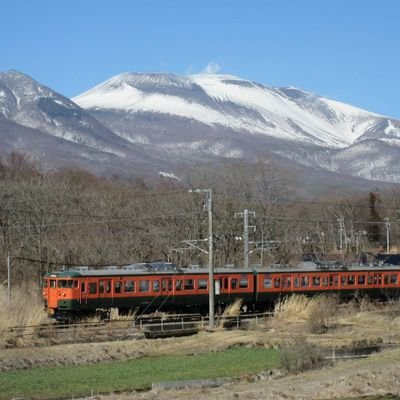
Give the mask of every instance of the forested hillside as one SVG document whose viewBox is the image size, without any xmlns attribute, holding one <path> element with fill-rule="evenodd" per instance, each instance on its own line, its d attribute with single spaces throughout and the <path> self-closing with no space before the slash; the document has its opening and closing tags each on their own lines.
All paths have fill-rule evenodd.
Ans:
<svg viewBox="0 0 400 400">
<path fill-rule="evenodd" d="M 249 225 L 256 227 L 254 232 L 250 227 L 250 264 L 288 263 L 300 260 L 303 254 L 314 254 L 320 257 L 355 259 L 363 252 L 386 250 L 387 217 L 390 223 L 390 248 L 395 251 L 400 239 L 398 219 L 400 206 L 400 190 L 383 191 L 375 190 L 351 197 L 338 198 L 334 194 L 313 200 L 297 198 L 291 188 L 296 177 L 272 164 L 247 164 L 237 161 L 220 164 L 219 168 L 211 167 L 182 168 L 180 181 L 163 178 L 150 184 L 138 179 L 126 180 L 101 178 L 83 170 L 68 169 L 44 172 L 23 154 L 13 153 L 0 159 L 0 263 L 2 282 L 6 279 L 6 255 L 11 256 L 14 281 L 37 278 L 45 271 L 68 265 L 113 265 L 162 259 L 182 264 L 207 264 L 207 255 L 197 250 L 176 250 L 187 247 L 183 240 L 201 240 L 195 244 L 207 249 L 208 217 L 204 209 L 205 193 L 189 193 L 188 189 L 213 189 L 215 266 L 228 264 L 243 265 L 243 219 L 234 217 L 235 213 L 248 209 L 255 212 L 256 218 L 249 220 Z M 270 250 L 267 241 L 277 241 L 275 250 Z M 260 251 L 263 241 L 265 251 Z"/>
</svg>

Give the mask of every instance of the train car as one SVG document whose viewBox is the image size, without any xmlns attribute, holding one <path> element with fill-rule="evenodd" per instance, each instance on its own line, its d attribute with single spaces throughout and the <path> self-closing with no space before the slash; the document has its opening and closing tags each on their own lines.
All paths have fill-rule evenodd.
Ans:
<svg viewBox="0 0 400 400">
<path fill-rule="evenodd" d="M 44 279 L 43 296 L 47 312 L 55 318 L 69 320 L 92 314 L 101 310 L 106 312 L 116 307 L 121 313 L 139 309 L 143 312 L 149 313 L 158 310 L 170 310 L 178 312 L 204 312 L 208 311 L 209 291 L 208 268 L 179 268 L 175 265 L 164 263 L 151 263 L 95 270 L 85 269 L 73 269 L 47 274 Z M 248 309 L 265 309 L 278 299 L 293 293 L 312 295 L 324 293 L 331 293 L 343 298 L 366 295 L 375 298 L 397 298 L 400 294 L 400 267 L 391 265 L 370 267 L 364 266 L 317 265 L 313 263 L 306 263 L 298 267 L 276 267 L 246 269 L 240 268 L 216 268 L 214 272 L 215 288 L 215 305 L 223 307 L 240 297 Z"/>
<path fill-rule="evenodd" d="M 195 309 L 198 311 L 207 310 L 209 297 L 208 287 L 209 283 L 207 269 L 180 269 L 175 266 L 166 264 L 160 269 L 161 264 L 156 268 L 151 264 L 144 264 L 119 268 L 95 270 L 69 270 L 51 273 L 44 276 L 43 296 L 46 308 L 49 314 L 60 320 L 69 320 L 94 313 L 101 310 L 105 311 L 115 308 L 122 312 L 138 309 L 144 312 L 152 312 L 158 310 L 171 310 L 185 312 Z M 254 303 L 254 273 L 250 270 L 244 271 L 217 268 L 214 273 L 215 281 L 216 304 L 222 306 L 229 303 L 238 297 L 242 298 L 245 303 Z"/>
<path fill-rule="evenodd" d="M 305 263 L 300 267 L 270 268 L 267 270 L 261 270 L 255 271 L 258 275 L 256 282 L 256 302 L 260 303 L 267 302 L 271 302 L 277 299 L 292 293 L 303 294 L 312 296 L 323 293 L 331 293 L 342 299 L 352 298 L 356 296 L 363 296 L 367 295 L 372 298 L 389 299 L 394 298 L 398 298 L 400 294 L 400 266 L 388 265 L 375 265 L 371 267 L 363 265 L 357 265 L 345 267 L 337 264 L 325 265 L 317 265 L 314 263 Z"/>
</svg>

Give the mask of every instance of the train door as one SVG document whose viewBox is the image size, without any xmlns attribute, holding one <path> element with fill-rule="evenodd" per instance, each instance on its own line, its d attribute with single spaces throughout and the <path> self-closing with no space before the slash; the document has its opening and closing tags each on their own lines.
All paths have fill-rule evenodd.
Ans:
<svg viewBox="0 0 400 400">
<path fill-rule="evenodd" d="M 229 286 L 229 278 L 227 277 L 223 277 L 219 280 L 221 281 L 220 286 L 221 294 L 228 294 L 230 293 Z"/>
<path fill-rule="evenodd" d="M 214 291 L 215 295 L 220 295 L 221 293 L 221 289 L 222 279 L 215 279 L 214 282 Z"/>
<path fill-rule="evenodd" d="M 380 273 L 373 273 L 373 286 L 377 288 L 383 287 L 382 286 L 382 274 Z"/>
<path fill-rule="evenodd" d="M 229 301 L 230 297 L 229 277 L 228 277 L 222 276 L 224 277 L 220 277 L 220 279 L 216 280 L 215 285 L 216 294 L 218 294 L 221 296 L 221 300 L 224 301 Z M 219 293 L 217 293 L 217 288 L 219 291 Z"/>
<path fill-rule="evenodd" d="M 57 284 L 56 279 L 49 279 L 48 294 L 48 308 L 57 308 L 58 301 Z"/>
<path fill-rule="evenodd" d="M 80 300 L 80 304 L 87 304 L 87 284 L 86 279 L 80 279 L 79 282 Z"/>
<path fill-rule="evenodd" d="M 86 293 L 83 293 L 82 296 L 84 299 L 84 307 L 90 309 L 94 310 L 99 307 L 98 300 L 99 296 L 98 287 L 98 278 L 90 277 L 88 278 L 87 278 L 85 287 Z"/>
<path fill-rule="evenodd" d="M 337 274 L 331 274 L 329 277 L 329 286 L 330 290 L 334 290 L 338 288 L 339 279 L 339 275 Z"/>
<path fill-rule="evenodd" d="M 98 292 L 99 294 L 99 305 L 104 306 L 108 306 L 108 307 L 113 305 L 112 279 L 100 279 L 99 282 Z"/>
<path fill-rule="evenodd" d="M 170 296 L 173 296 L 173 281 L 171 277 L 166 277 L 161 279 L 161 297 L 164 299 L 162 300 L 171 298 L 171 300 L 174 298 Z M 166 304 L 168 301 L 169 300 L 166 300 Z"/>
</svg>

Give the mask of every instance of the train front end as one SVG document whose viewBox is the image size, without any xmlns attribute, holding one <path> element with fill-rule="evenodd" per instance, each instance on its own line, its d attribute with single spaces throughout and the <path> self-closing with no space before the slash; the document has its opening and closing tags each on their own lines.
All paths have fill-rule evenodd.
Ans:
<svg viewBox="0 0 400 400">
<path fill-rule="evenodd" d="M 49 316 L 61 320 L 70 320 L 75 313 L 80 302 L 79 299 L 80 294 L 79 285 L 79 272 L 63 271 L 61 272 L 50 273 L 45 275 L 43 283 L 42 295 L 44 303 L 44 306 Z"/>
</svg>

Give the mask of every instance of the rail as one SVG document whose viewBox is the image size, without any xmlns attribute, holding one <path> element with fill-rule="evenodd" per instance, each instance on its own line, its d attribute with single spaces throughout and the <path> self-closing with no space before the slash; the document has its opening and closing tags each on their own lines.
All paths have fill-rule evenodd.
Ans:
<svg viewBox="0 0 400 400">
<path fill-rule="evenodd" d="M 194 313 L 194 315 L 172 315 L 161 317 L 148 316 L 119 320 L 95 322 L 88 322 L 73 324 L 50 324 L 19 326 L 7 328 L 0 331 L 0 348 L 24 347 L 54 344 L 104 341 L 132 339 L 138 337 L 146 337 L 151 338 L 171 336 L 179 336 L 193 334 L 199 331 L 208 329 L 209 318 Z M 267 318 L 271 317 L 273 313 L 260 313 L 258 314 L 246 314 L 235 316 L 220 316 L 216 318 L 216 326 L 228 329 L 238 329 L 250 323 L 257 325 Z"/>
</svg>

